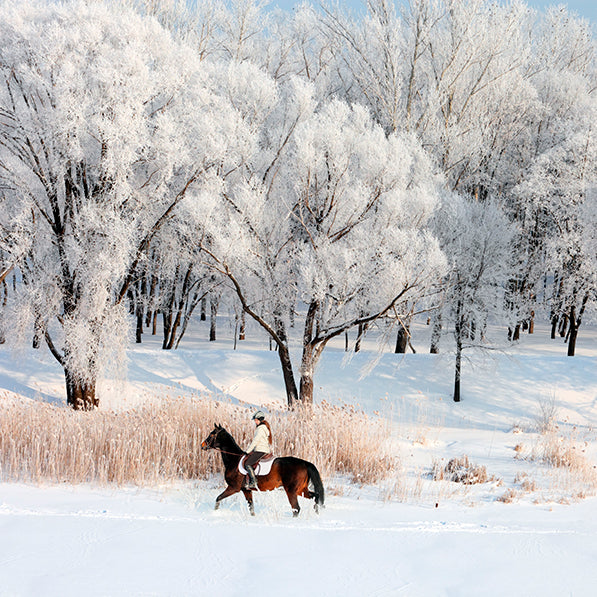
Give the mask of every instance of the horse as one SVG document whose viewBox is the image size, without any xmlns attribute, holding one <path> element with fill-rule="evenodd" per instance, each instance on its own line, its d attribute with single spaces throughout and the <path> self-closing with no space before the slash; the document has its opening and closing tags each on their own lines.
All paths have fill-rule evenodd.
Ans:
<svg viewBox="0 0 597 597">
<path fill-rule="evenodd" d="M 299 495 L 315 501 L 314 506 L 315 511 L 319 514 L 319 508 L 324 506 L 324 489 L 319 472 L 313 464 L 305 460 L 290 456 L 275 458 L 269 473 L 265 475 L 257 475 L 258 490 L 263 491 L 269 491 L 282 486 L 286 493 L 295 518 L 301 510 L 297 499 Z M 219 425 L 214 424 L 214 428 L 201 445 L 202 450 L 214 449 L 221 453 L 225 470 L 224 475 L 227 487 L 216 499 L 215 510 L 218 510 L 221 500 L 242 491 L 247 501 L 251 515 L 255 515 L 252 493 L 250 489 L 244 488 L 245 475 L 239 471 L 239 462 L 246 453 L 238 445 L 229 432 Z"/>
</svg>

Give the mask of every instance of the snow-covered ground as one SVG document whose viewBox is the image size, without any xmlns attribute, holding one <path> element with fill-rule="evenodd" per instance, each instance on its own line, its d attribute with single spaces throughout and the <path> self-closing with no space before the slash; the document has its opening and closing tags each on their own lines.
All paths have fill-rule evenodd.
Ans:
<svg viewBox="0 0 597 597">
<path fill-rule="evenodd" d="M 223 487 L 223 478 L 144 489 L 30 485 L 0 482 L 0 595 L 33 596 L 104 595 L 266 595 L 392 596 L 489 595 L 594 596 L 597 584 L 597 503 L 586 476 L 546 466 L 537 457 L 544 436 L 537 431 L 547 414 L 554 416 L 558 441 L 567 442 L 589 463 L 597 463 L 597 327 L 582 327 L 576 357 L 567 359 L 562 341 L 551 341 L 543 326 L 507 352 L 473 356 L 464 364 L 463 403 L 451 402 L 452 358 L 426 354 L 426 325 L 413 334 L 418 354 L 377 356 L 368 349 L 348 359 L 340 343 L 326 352 L 316 375 L 316 399 L 354 404 L 391 421 L 391 439 L 403 465 L 402 480 L 390 479 L 374 487 L 358 487 L 341 478 L 326 479 L 326 509 L 318 516 L 306 500 L 299 518 L 293 520 L 283 491 L 255 495 L 257 517 L 249 517 L 242 497 L 232 497 L 215 513 L 212 502 Z M 229 339 L 213 343 L 204 342 L 205 330 L 198 326 L 177 352 L 160 351 L 156 339 L 146 338 L 143 345 L 130 347 L 128 381 L 103 383 L 102 408 L 127 408 L 149 394 L 209 393 L 219 399 L 274 409 L 284 404 L 283 389 L 277 356 L 257 337 L 233 350 Z M 31 399 L 63 402 L 62 373 L 47 354 L 30 352 L 13 355 L 3 346 L 0 350 L 0 400 Z M 430 479 L 430 470 L 461 454 L 487 469 L 489 483 L 471 486 Z"/>
</svg>

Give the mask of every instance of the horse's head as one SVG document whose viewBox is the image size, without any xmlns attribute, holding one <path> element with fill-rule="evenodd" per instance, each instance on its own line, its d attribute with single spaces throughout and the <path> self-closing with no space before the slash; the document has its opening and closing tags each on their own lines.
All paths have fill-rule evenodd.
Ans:
<svg viewBox="0 0 597 597">
<path fill-rule="evenodd" d="M 218 441 L 218 437 L 221 433 L 225 431 L 223 427 L 214 423 L 214 429 L 210 433 L 206 439 L 202 442 L 201 446 L 202 450 L 216 449 L 220 447 L 220 442 Z"/>
</svg>

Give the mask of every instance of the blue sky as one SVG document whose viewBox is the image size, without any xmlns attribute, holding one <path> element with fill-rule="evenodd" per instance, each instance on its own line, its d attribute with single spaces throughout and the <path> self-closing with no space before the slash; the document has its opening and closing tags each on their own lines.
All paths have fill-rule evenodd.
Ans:
<svg viewBox="0 0 597 597">
<path fill-rule="evenodd" d="M 595 25 L 597 22 L 597 0 L 575 0 L 563 1 L 527 0 L 527 4 L 536 8 L 542 9 L 550 5 L 556 5 L 563 4 L 568 5 L 569 9 L 590 20 Z M 272 0 L 272 5 L 277 5 L 285 9 L 290 9 L 297 3 L 296 0 Z M 359 0 L 340 0 L 340 5 L 345 5 L 349 8 L 353 9 L 361 7 L 364 4 Z"/>
</svg>

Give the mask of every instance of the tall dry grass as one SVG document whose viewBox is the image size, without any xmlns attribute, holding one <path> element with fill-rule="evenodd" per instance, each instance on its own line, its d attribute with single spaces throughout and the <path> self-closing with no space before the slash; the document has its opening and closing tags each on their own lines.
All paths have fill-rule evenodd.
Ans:
<svg viewBox="0 0 597 597">
<path fill-rule="evenodd" d="M 573 436 L 564 436 L 551 432 L 542 437 L 533 451 L 533 458 L 547 464 L 556 473 L 552 482 L 554 486 L 565 490 L 571 497 L 580 499 L 597 494 L 597 469 L 595 465 L 586 455 L 586 448 L 583 443 Z"/>
<path fill-rule="evenodd" d="M 39 402 L 0 400 L 0 479 L 36 482 L 52 482 L 150 485 L 166 481 L 207 478 L 223 471 L 219 453 L 202 451 L 200 445 L 216 423 L 223 425 L 243 448 L 249 443 L 254 430 L 249 409 L 205 399 L 168 398 L 136 409 L 117 413 L 100 411 L 80 412 Z M 274 413 L 267 417 L 273 428 L 275 455 L 293 455 L 313 462 L 324 478 L 339 474 L 348 476 L 356 482 L 372 483 L 396 471 L 396 458 L 391 455 L 386 445 L 387 423 L 382 419 L 371 418 L 348 407 L 337 407 L 324 404 L 311 409 Z"/>
<path fill-rule="evenodd" d="M 545 479 L 541 485 L 532 479 L 525 479 L 522 474 L 517 475 L 515 481 L 523 492 L 537 492 L 537 502 L 549 500 L 566 502 L 572 499 L 583 499 L 587 497 L 597 495 L 597 466 L 588 455 L 589 441 L 582 438 L 577 429 L 553 424 L 541 427 L 544 431 L 536 435 L 530 445 L 519 443 L 514 448 L 516 460 L 539 463 L 545 466 L 544 471 L 534 471 Z"/>
</svg>

